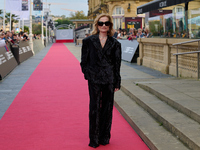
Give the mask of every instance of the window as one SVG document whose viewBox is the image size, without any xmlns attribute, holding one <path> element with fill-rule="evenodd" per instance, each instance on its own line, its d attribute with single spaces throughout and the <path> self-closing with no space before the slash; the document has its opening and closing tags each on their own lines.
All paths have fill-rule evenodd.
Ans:
<svg viewBox="0 0 200 150">
<path fill-rule="evenodd" d="M 116 29 L 122 28 L 122 19 L 124 16 L 124 9 L 120 6 L 116 6 L 113 10 L 113 15 L 112 13 L 113 21 L 113 28 Z"/>
</svg>

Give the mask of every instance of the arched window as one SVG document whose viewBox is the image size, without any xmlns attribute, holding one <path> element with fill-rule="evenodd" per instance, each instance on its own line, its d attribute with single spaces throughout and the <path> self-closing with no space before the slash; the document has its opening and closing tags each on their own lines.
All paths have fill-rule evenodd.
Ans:
<svg viewBox="0 0 200 150">
<path fill-rule="evenodd" d="M 122 28 L 122 19 L 124 16 L 124 9 L 120 6 L 115 6 L 113 10 L 113 15 L 112 13 L 113 21 L 113 28 L 116 29 Z"/>
</svg>

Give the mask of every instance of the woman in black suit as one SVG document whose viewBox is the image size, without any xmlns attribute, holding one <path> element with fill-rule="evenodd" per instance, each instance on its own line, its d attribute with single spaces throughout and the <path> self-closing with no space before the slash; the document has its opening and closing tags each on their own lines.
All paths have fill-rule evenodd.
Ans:
<svg viewBox="0 0 200 150">
<path fill-rule="evenodd" d="M 121 79 L 120 73 L 121 59 L 121 44 L 117 40 L 113 38 L 113 25 L 112 20 L 110 16 L 106 14 L 101 14 L 95 19 L 93 27 L 92 35 L 84 39 L 83 40 L 81 61 L 81 65 L 82 71 L 86 80 L 88 80 L 89 93 L 90 97 L 89 114 L 89 133 L 90 141 L 89 146 L 96 148 L 100 144 L 104 145 L 109 144 L 110 137 L 110 133 L 112 121 L 112 116 L 114 97 L 114 93 L 120 89 Z"/>
</svg>

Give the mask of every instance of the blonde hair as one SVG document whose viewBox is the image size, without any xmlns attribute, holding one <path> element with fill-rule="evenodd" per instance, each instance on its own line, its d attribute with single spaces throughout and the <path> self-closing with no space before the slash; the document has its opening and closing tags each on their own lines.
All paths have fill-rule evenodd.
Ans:
<svg viewBox="0 0 200 150">
<path fill-rule="evenodd" d="M 100 18 L 105 17 L 107 17 L 109 20 L 111 24 L 110 23 L 108 34 L 107 32 L 108 36 L 112 36 L 111 37 L 114 35 L 113 24 L 111 16 L 108 14 L 101 14 L 97 16 L 94 21 L 92 35 L 95 35 L 99 33 L 98 26 L 98 20 L 99 22 Z"/>
</svg>

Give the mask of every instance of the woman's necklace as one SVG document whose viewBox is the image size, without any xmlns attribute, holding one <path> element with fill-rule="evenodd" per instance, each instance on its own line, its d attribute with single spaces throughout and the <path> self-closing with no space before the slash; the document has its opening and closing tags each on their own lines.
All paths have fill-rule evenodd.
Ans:
<svg viewBox="0 0 200 150">
<path fill-rule="evenodd" d="M 106 37 L 103 37 L 99 35 L 99 37 L 100 41 L 103 47 L 107 39 L 107 35 Z"/>
</svg>

